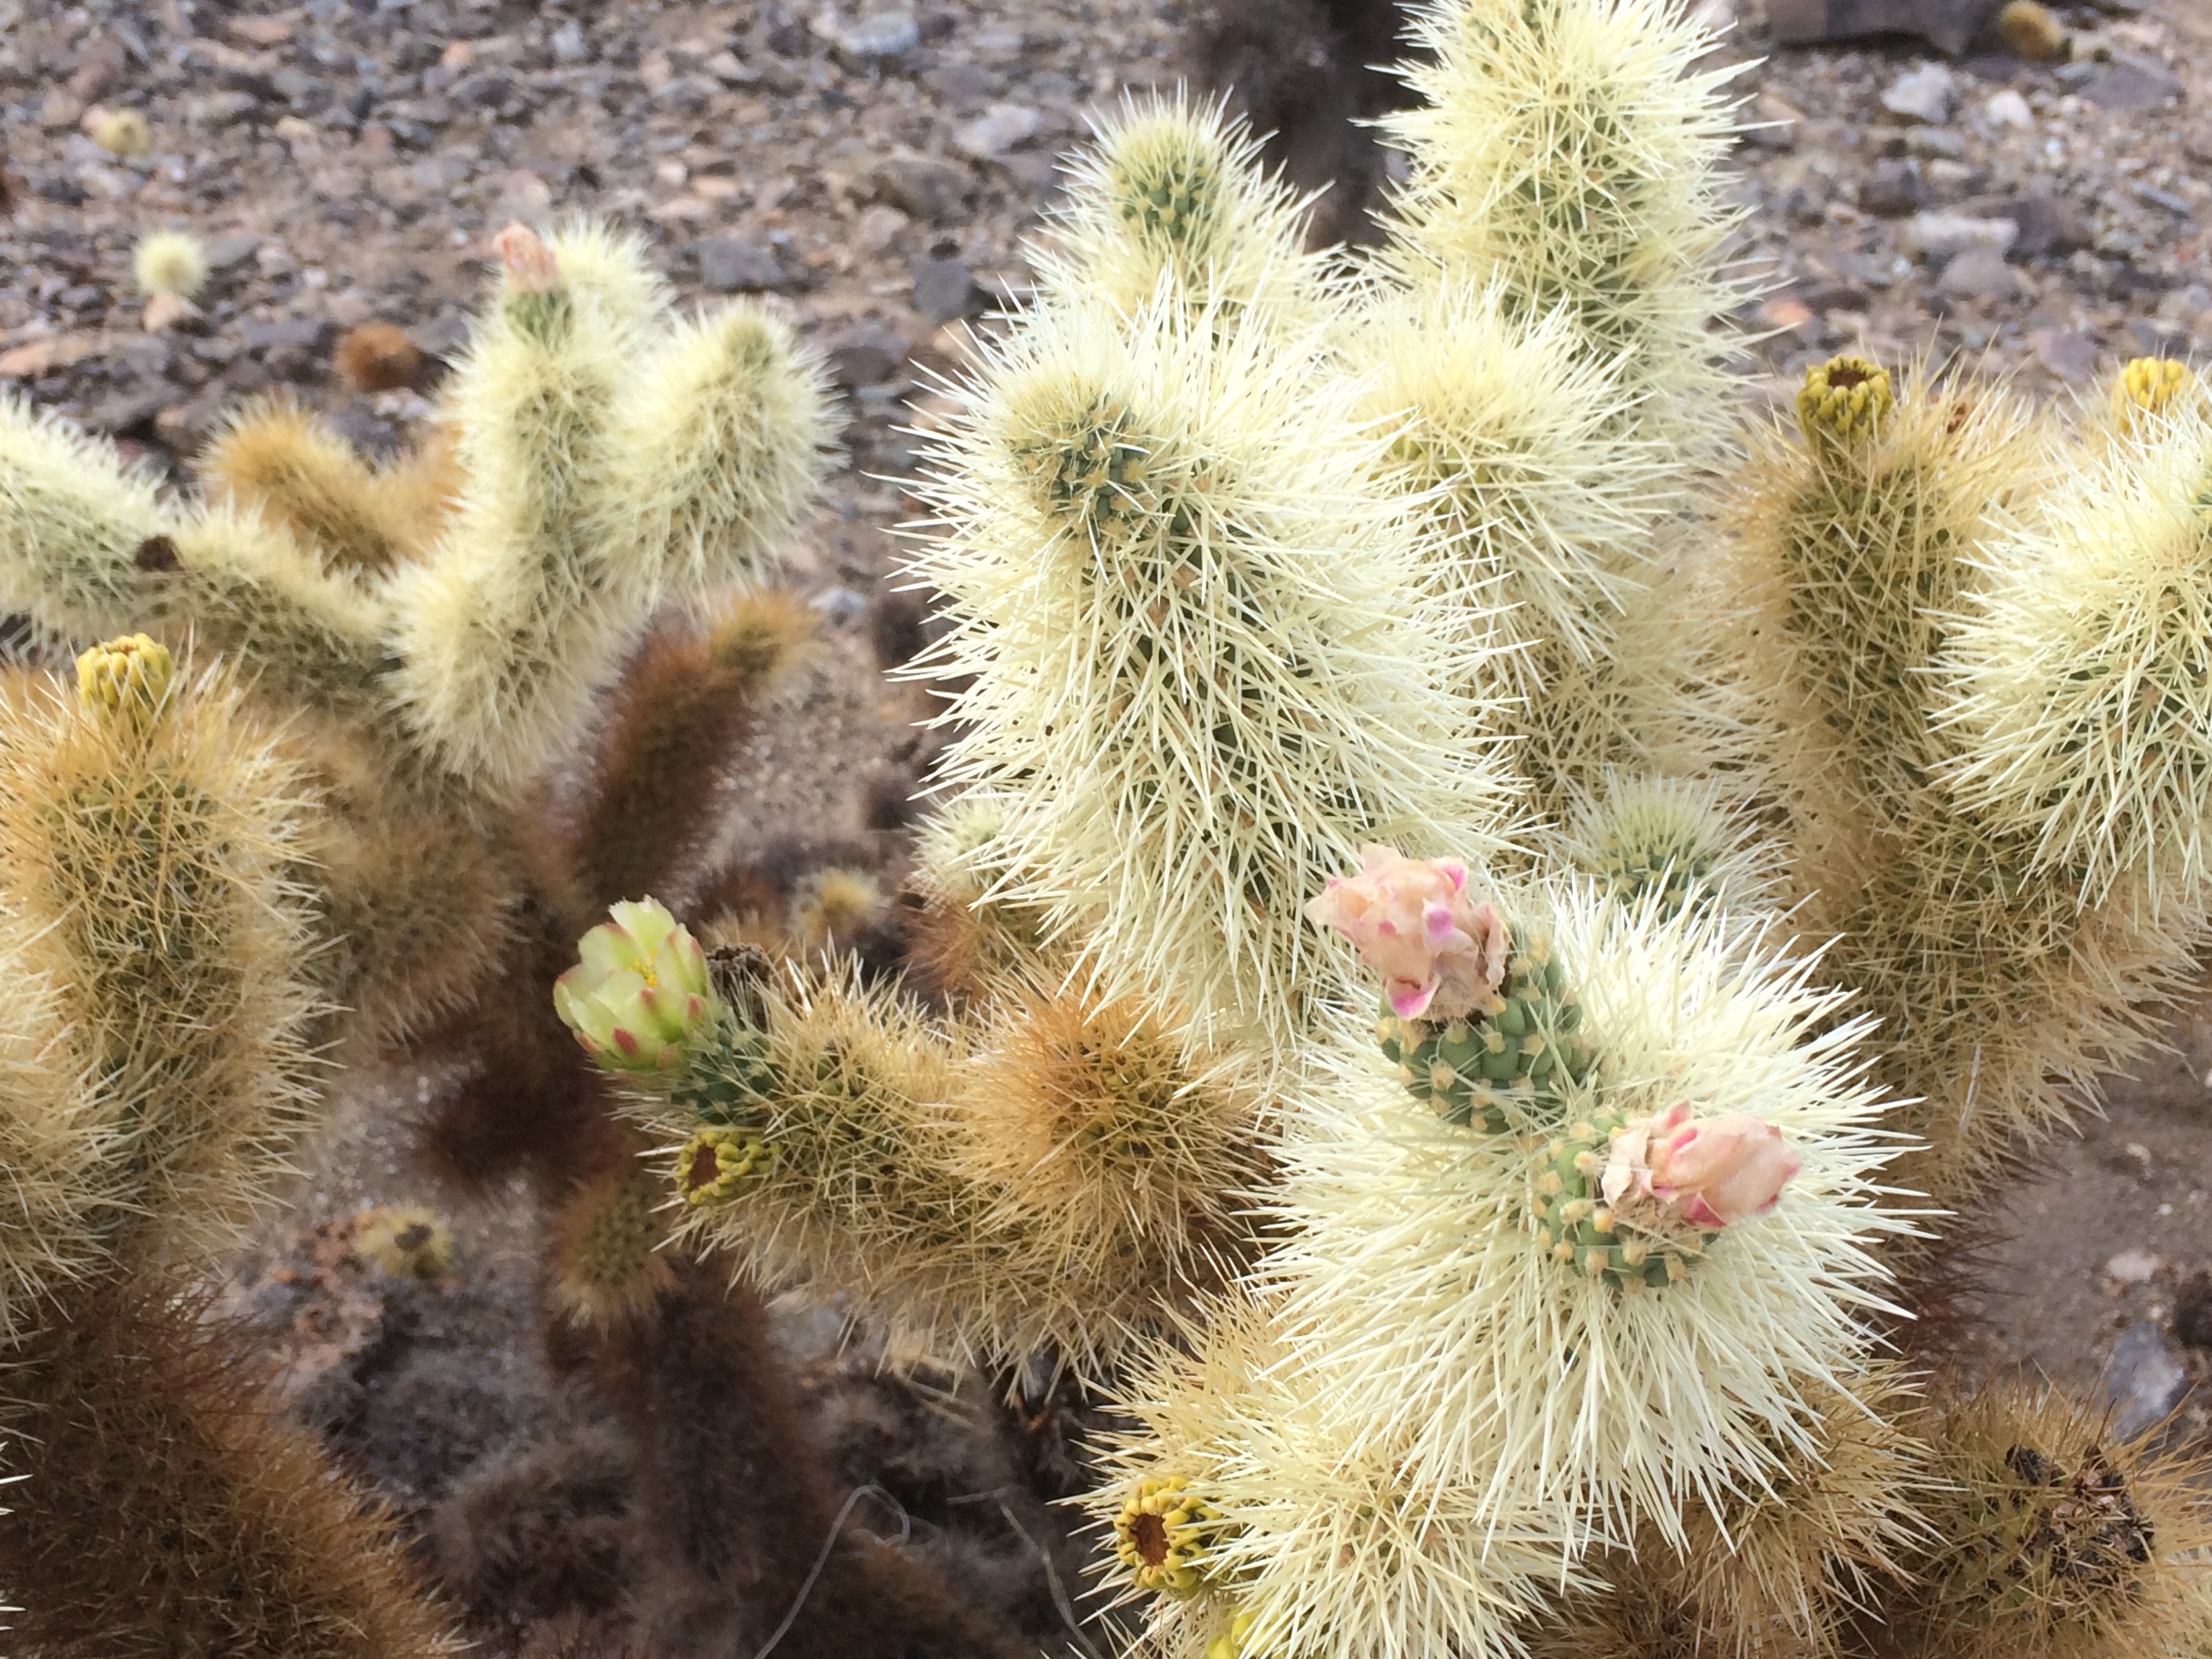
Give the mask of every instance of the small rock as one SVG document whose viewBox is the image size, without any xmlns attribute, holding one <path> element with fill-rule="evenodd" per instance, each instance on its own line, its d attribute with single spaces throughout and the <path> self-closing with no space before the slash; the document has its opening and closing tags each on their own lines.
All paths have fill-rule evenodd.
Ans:
<svg viewBox="0 0 2212 1659">
<path fill-rule="evenodd" d="M 776 249 L 766 242 L 732 236 L 705 239 L 694 246 L 702 287 L 713 293 L 756 292 L 781 287 L 787 279 Z"/>
<path fill-rule="evenodd" d="M 233 39 L 250 46 L 268 47 L 284 44 L 291 39 L 293 32 L 291 24 L 279 18 L 264 15 L 234 16 L 225 23 L 225 30 Z"/>
<path fill-rule="evenodd" d="M 142 316 L 141 329 L 148 334 L 158 334 L 182 324 L 198 319 L 203 316 L 199 307 L 182 295 L 161 291 L 149 297 Z"/>
<path fill-rule="evenodd" d="M 827 356 L 832 380 L 847 390 L 887 382 L 896 374 L 906 354 L 906 340 L 888 330 L 866 327 L 848 334 L 830 348 Z"/>
<path fill-rule="evenodd" d="M 2172 1327 L 2174 1337 L 2185 1346 L 2201 1349 L 2212 1348 L 2212 1273 L 2201 1268 L 2185 1280 L 2176 1296 L 2172 1313 Z"/>
<path fill-rule="evenodd" d="M 2094 341 L 2073 330 L 2039 330 L 2030 336 L 2030 346 L 2038 362 L 2051 374 L 2063 380 L 2078 382 L 2089 377 L 2096 364 L 2100 351 Z"/>
<path fill-rule="evenodd" d="M 40 106 L 39 120 L 40 125 L 50 131 L 63 131 L 76 127 L 85 112 L 84 101 L 58 87 L 50 90 Z"/>
<path fill-rule="evenodd" d="M 959 218 L 975 181 L 965 169 L 939 159 L 918 156 L 895 156 L 880 163 L 876 173 L 877 189 L 890 204 L 927 225 L 944 225 Z"/>
<path fill-rule="evenodd" d="M 892 206 L 878 204 L 869 208 L 860 215 L 856 228 L 861 246 L 872 252 L 883 252 L 912 222 L 907 215 Z"/>
<path fill-rule="evenodd" d="M 1941 293 L 1956 299 L 2006 301 L 2015 297 L 2021 290 L 2021 279 L 1997 247 L 1984 244 L 1967 248 L 1947 263 L 1936 286 Z"/>
<path fill-rule="evenodd" d="M 2155 60 L 2136 56 L 2115 54 L 2114 60 L 2103 72 L 2087 81 L 2081 90 L 2084 100 L 2110 112 L 2130 112 L 2160 107 L 2181 95 L 2184 83 L 2170 70 Z"/>
<path fill-rule="evenodd" d="M 2163 1258 L 2149 1251 L 2136 1249 L 2115 1254 L 2105 1265 L 2106 1275 L 2121 1285 L 2141 1285 L 2153 1279 L 2166 1265 Z M 2053 330 L 2039 332 L 2038 339 L 2058 332 Z M 2088 348 L 2094 359 L 2094 347 Z"/>
<path fill-rule="evenodd" d="M 155 380 L 117 392 L 88 411 L 84 422 L 88 429 L 113 436 L 149 429 L 161 410 L 185 401 L 184 391 L 165 380 Z"/>
<path fill-rule="evenodd" d="M 1949 116 L 1955 92 L 1954 78 L 1947 65 L 1931 62 L 1899 76 L 1881 97 L 1882 108 L 1905 119 L 1941 125 Z"/>
<path fill-rule="evenodd" d="M 2033 131 L 2036 123 L 2033 112 L 2024 97 L 2016 90 L 2008 88 L 2001 90 L 1989 98 L 1984 111 L 1986 119 L 1992 127 L 2027 131 Z"/>
<path fill-rule="evenodd" d="M 580 24 L 572 18 L 563 22 L 554 31 L 549 43 L 555 58 L 562 63 L 572 64 L 585 62 L 592 55 L 592 48 Z"/>
<path fill-rule="evenodd" d="M 2100 1384 L 2100 1395 L 2112 1408 L 2109 1432 L 2117 1440 L 2129 1440 L 2163 1422 L 2179 1406 L 2188 1388 L 2188 1374 L 2181 1360 L 2162 1333 L 2147 1319 L 2130 1322 L 2115 1346 Z"/>
<path fill-rule="evenodd" d="M 1859 205 L 1864 211 L 1885 217 L 1901 217 L 1917 211 L 1925 200 L 1926 191 L 1918 162 L 1911 159 L 1888 158 L 1877 161 L 1859 191 Z"/>
<path fill-rule="evenodd" d="M 945 324 L 969 314 L 977 296 L 975 281 L 968 265 L 956 258 L 916 259 L 911 267 L 914 280 L 913 303 L 916 312 L 933 324 Z"/>
<path fill-rule="evenodd" d="M 702 66 L 704 71 L 726 86 L 753 85 L 761 79 L 759 71 L 748 65 L 733 52 L 725 50 L 708 58 Z"/>
<path fill-rule="evenodd" d="M 1904 134 L 1905 149 L 1910 155 L 1921 158 L 1959 160 L 1966 154 L 1966 140 L 1961 134 L 1945 128 L 1917 125 Z"/>
<path fill-rule="evenodd" d="M 197 106 L 200 118 L 210 125 L 219 128 L 231 126 L 254 115 L 261 100 L 249 92 L 238 90 L 215 93 L 198 101 Z"/>
<path fill-rule="evenodd" d="M 834 43 L 846 55 L 866 63 L 896 59 L 914 50 L 920 44 L 920 31 L 915 19 L 909 12 L 890 11 L 866 15 L 836 30 Z"/>
<path fill-rule="evenodd" d="M 1000 84 L 998 79 L 981 65 L 964 60 L 933 66 L 921 75 L 921 82 L 942 103 L 963 109 L 985 102 Z"/>
<path fill-rule="evenodd" d="M 0 354 L 0 379 L 35 380 L 44 375 L 56 366 L 60 352 L 60 341 L 57 337 L 32 341 Z"/>
<path fill-rule="evenodd" d="M 2033 258 L 2053 253 L 2062 253 L 2086 246 L 2087 239 L 2081 216 L 2071 202 L 2045 188 L 2031 188 L 2030 191 L 2016 197 L 1980 198 L 1966 205 L 1964 211 L 1970 217 L 2007 220 L 2015 227 L 2016 235 L 2007 252 L 2014 258 Z"/>
<path fill-rule="evenodd" d="M 953 144 L 964 153 L 981 160 L 996 157 L 1040 133 L 1044 125 L 1042 112 L 1030 106 L 994 103 L 981 115 L 954 131 Z"/>
<path fill-rule="evenodd" d="M 1796 149 L 1803 113 L 1772 92 L 1762 92 L 1753 100 L 1748 113 L 1748 124 L 1744 135 L 1745 141 L 1757 148 L 1778 153 Z"/>
<path fill-rule="evenodd" d="M 1907 246 L 1934 262 L 1953 258 L 1974 247 L 1994 249 L 2001 257 L 2019 237 L 2019 228 L 2013 219 L 2002 217 L 1977 217 L 1933 210 L 1918 212 L 1906 226 L 1903 240 Z"/>
<path fill-rule="evenodd" d="M 810 600 L 811 606 L 835 624 L 848 624 L 859 618 L 866 610 L 866 599 L 848 587 L 836 586 Z"/>
</svg>

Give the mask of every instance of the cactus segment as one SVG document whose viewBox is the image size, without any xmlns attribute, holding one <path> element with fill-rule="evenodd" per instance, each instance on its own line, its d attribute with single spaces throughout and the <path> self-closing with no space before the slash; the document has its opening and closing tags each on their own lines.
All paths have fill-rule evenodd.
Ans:
<svg viewBox="0 0 2212 1659">
<path fill-rule="evenodd" d="M 1662 1233 L 1644 1229 L 1615 1214 L 1599 1188 L 1613 1139 L 1626 1127 L 1627 1118 L 1619 1110 L 1601 1109 L 1572 1124 L 1546 1145 L 1528 1216 L 1547 1255 L 1572 1273 L 1592 1279 L 1601 1278 L 1620 1291 L 1660 1290 L 1686 1279 L 1717 1231 L 1684 1227 Z"/>
<path fill-rule="evenodd" d="M 1583 1011 L 1570 992 L 1564 966 L 1552 952 L 1547 940 L 1516 932 L 1520 944 L 1487 1007 L 1462 1018 L 1442 1022 L 1398 1018 L 1384 1000 L 1376 1029 L 1383 1054 L 1397 1066 L 1400 1081 L 1417 1098 L 1431 1104 L 1446 1121 L 1498 1133 L 1553 1123 L 1559 1115 L 1562 1092 L 1586 1080 L 1594 1054 L 1580 1030 Z"/>
</svg>

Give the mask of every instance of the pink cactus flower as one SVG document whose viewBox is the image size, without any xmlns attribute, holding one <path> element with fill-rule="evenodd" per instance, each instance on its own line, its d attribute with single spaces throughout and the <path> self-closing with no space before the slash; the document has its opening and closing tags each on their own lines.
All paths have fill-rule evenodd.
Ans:
<svg viewBox="0 0 2212 1659">
<path fill-rule="evenodd" d="M 1389 1006 L 1401 1018 L 1444 1020 L 1463 1017 L 1485 1006 L 1504 975 L 1508 945 L 1506 924 L 1491 904 L 1474 902 L 1468 890 L 1468 868 L 1457 860 L 1409 860 L 1387 846 L 1370 843 L 1361 847 L 1362 869 L 1356 878 L 1333 878 L 1304 909 L 1309 919 L 1341 932 L 1352 943 L 1364 962 L 1383 977 Z"/>
<path fill-rule="evenodd" d="M 517 294 L 549 294 L 561 287 L 556 256 L 530 227 L 520 222 L 512 222 L 495 237 L 494 246 L 505 268 L 509 288 Z"/>
<path fill-rule="evenodd" d="M 1802 1159 L 1774 1126 L 1755 1116 L 1739 1113 L 1696 1120 L 1687 1101 L 1625 1127 L 1614 1137 L 1600 1187 L 1607 1203 L 1617 1208 L 1652 1203 L 1686 1224 L 1709 1231 L 1765 1213 L 1774 1207 L 1784 1186 L 1802 1170 Z"/>
</svg>

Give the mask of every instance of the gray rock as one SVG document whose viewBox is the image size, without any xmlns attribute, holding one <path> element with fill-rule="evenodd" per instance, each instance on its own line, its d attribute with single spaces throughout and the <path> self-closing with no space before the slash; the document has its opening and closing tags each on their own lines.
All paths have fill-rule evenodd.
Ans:
<svg viewBox="0 0 2212 1659">
<path fill-rule="evenodd" d="M 966 169 L 936 158 L 922 156 L 896 156 L 880 162 L 876 173 L 877 191 L 887 201 L 924 224 L 939 225 L 951 222 L 962 216 L 975 180 Z"/>
<path fill-rule="evenodd" d="M 246 349 L 264 351 L 290 348 L 317 353 L 326 349 L 336 337 L 337 326 L 331 319 L 287 317 L 270 319 L 247 319 L 240 325 L 237 335 Z"/>
<path fill-rule="evenodd" d="M 1859 205 L 1864 211 L 1885 217 L 1901 217 L 1917 211 L 1926 199 L 1926 190 L 1917 161 L 1904 158 L 1888 158 L 1877 161 L 1860 189 Z"/>
<path fill-rule="evenodd" d="M 943 324 L 967 315 L 974 307 L 978 292 L 969 267 L 957 258 L 918 259 L 912 265 L 914 282 L 913 303 L 917 313 L 933 324 Z"/>
<path fill-rule="evenodd" d="M 784 286 L 787 277 L 781 259 L 772 244 L 732 235 L 703 240 L 694 246 L 702 287 L 713 293 L 756 292 Z"/>
<path fill-rule="evenodd" d="M 1905 148 L 1911 155 L 1925 159 L 1961 159 L 1966 154 L 1966 142 L 1963 135 L 1944 127 L 1923 125 L 1911 128 L 1905 135 Z"/>
<path fill-rule="evenodd" d="M 1887 112 L 1910 120 L 1939 125 L 1949 118 L 1955 92 L 1955 81 L 1948 68 L 1939 63 L 1928 63 L 1899 76 L 1881 96 L 1881 104 Z"/>
<path fill-rule="evenodd" d="M 254 256 L 254 250 L 261 247 L 261 237 L 217 237 L 208 244 L 208 270 L 229 270 L 234 265 L 241 265 Z"/>
<path fill-rule="evenodd" d="M 952 137 L 955 147 L 980 160 L 996 157 L 1036 136 L 1043 129 L 1044 118 L 1040 110 L 1025 105 L 993 104 L 981 115 L 956 129 Z"/>
<path fill-rule="evenodd" d="M 185 391 L 163 379 L 141 382 L 113 393 L 87 412 L 84 423 L 88 429 L 112 436 L 148 429 L 162 409 L 187 401 Z"/>
<path fill-rule="evenodd" d="M 1994 216 L 1983 217 L 1933 210 L 1917 213 L 1905 228 L 1903 239 L 1906 246 L 1934 262 L 1950 259 L 1976 247 L 1990 247 L 2001 256 L 2018 240 L 2019 228 L 2012 218 Z"/>
<path fill-rule="evenodd" d="M 1946 264 L 1936 286 L 1941 293 L 1954 299 L 2003 301 L 2016 297 L 2021 289 L 2020 278 L 1997 247 L 1985 244 L 1967 247 Z"/>
<path fill-rule="evenodd" d="M 2137 112 L 2160 107 L 2181 95 L 2185 88 L 2179 78 L 2158 60 L 2131 55 L 2116 54 L 2112 64 L 2084 83 L 2081 95 L 2087 101 L 2112 112 Z"/>
<path fill-rule="evenodd" d="M 308 115 L 319 112 L 331 104 L 333 94 L 329 82 L 294 67 L 286 67 L 271 77 L 276 92 L 298 113 Z"/>
<path fill-rule="evenodd" d="M 2186 1368 L 2162 1332 L 2147 1319 L 2130 1322 L 2116 1344 L 2100 1383 L 2100 1396 L 2112 1409 L 2110 1432 L 2116 1439 L 2128 1440 L 2163 1422 L 2179 1404 L 2190 1386 Z"/>
<path fill-rule="evenodd" d="M 1776 43 L 1787 45 L 1840 40 L 1899 33 L 1919 36 L 1949 55 L 1961 53 L 2002 4 L 2003 0 L 1767 0 L 1769 29 Z"/>
<path fill-rule="evenodd" d="M 2008 220 L 2015 228 L 2015 236 L 2007 250 L 2010 256 L 2027 259 L 2069 252 L 2087 245 L 2087 234 L 2080 212 L 2069 200 L 2048 190 L 2033 190 L 2020 196 L 1979 198 L 1963 204 L 1960 212 L 1968 218 Z"/>
<path fill-rule="evenodd" d="M 220 128 L 233 125 L 252 116 L 259 108 L 260 100 L 250 93 L 231 90 L 215 93 L 199 100 L 197 106 L 200 118 L 210 125 Z"/>
<path fill-rule="evenodd" d="M 919 26 L 912 14 L 902 11 L 888 11 L 865 15 L 837 29 L 834 38 L 836 47 L 846 56 L 867 63 L 896 59 L 913 51 L 920 43 Z"/>
<path fill-rule="evenodd" d="M 985 102 L 999 86 L 999 79 L 974 62 L 962 60 L 930 68 L 921 76 L 923 84 L 942 102 L 962 109 Z"/>
<path fill-rule="evenodd" d="M 594 55 L 587 37 L 578 22 L 573 18 L 562 23 L 550 37 L 550 45 L 554 56 L 560 63 L 574 64 L 586 62 Z"/>
<path fill-rule="evenodd" d="M 811 606 L 834 623 L 848 624 L 858 619 L 866 610 L 866 601 L 864 596 L 848 587 L 837 586 L 830 589 L 810 600 Z"/>
<path fill-rule="evenodd" d="M 2044 329 L 2032 333 L 2029 343 L 2037 362 L 2053 375 L 2070 382 L 2087 380 L 2095 367 L 2100 355 L 2096 343 L 2083 334 L 2069 329 Z"/>
<path fill-rule="evenodd" d="M 848 390 L 887 382 L 896 374 L 906 355 L 906 342 L 896 334 L 881 328 L 862 328 L 851 332 L 830 347 L 826 356 L 834 383 Z"/>
</svg>

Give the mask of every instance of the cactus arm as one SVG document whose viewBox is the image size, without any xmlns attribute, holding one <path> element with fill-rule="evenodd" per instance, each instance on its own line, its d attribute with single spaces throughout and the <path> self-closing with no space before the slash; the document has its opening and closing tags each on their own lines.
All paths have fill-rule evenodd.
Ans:
<svg viewBox="0 0 2212 1659">
<path fill-rule="evenodd" d="M 138 551 L 167 527 L 150 477 L 125 466 L 112 442 L 77 433 L 10 392 L 0 400 L 0 605 L 31 617 L 49 641 L 78 645 L 136 626 L 143 572 Z"/>
<path fill-rule="evenodd" d="M 199 458 L 196 466 L 210 496 L 226 496 L 243 510 L 258 513 L 328 559 L 337 570 L 374 578 L 414 555 L 419 518 L 406 491 L 394 489 L 319 417 L 287 401 L 272 400 L 251 406 L 230 422 Z"/>
</svg>

